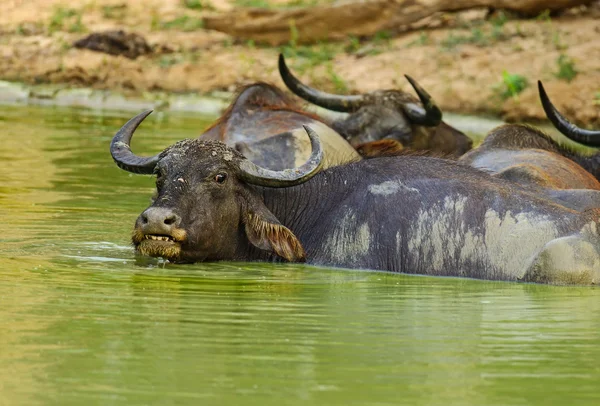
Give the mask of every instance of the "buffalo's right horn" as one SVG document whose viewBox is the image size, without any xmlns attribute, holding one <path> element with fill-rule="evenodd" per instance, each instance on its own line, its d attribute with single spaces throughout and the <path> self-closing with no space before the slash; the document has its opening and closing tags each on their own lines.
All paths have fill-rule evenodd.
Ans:
<svg viewBox="0 0 600 406">
<path fill-rule="evenodd" d="M 347 96 L 343 96 L 326 93 L 312 88 L 300 82 L 290 71 L 285 62 L 283 54 L 280 54 L 278 63 L 279 71 L 283 81 L 290 90 L 298 96 L 316 105 L 333 111 L 344 112 L 351 112 L 355 111 L 363 105 L 364 97 L 359 95 Z"/>
<path fill-rule="evenodd" d="M 276 171 L 263 168 L 253 163 L 249 159 L 244 159 L 240 162 L 239 167 L 241 171 L 241 177 L 248 183 L 261 186 L 274 187 L 286 187 L 300 184 L 307 181 L 319 172 L 322 168 L 324 155 L 321 143 L 317 134 L 309 126 L 303 126 L 308 135 L 311 143 L 312 152 L 307 162 L 297 168 Z"/>
<path fill-rule="evenodd" d="M 442 120 L 442 112 L 433 100 L 433 98 L 413 79 L 410 76 L 406 75 L 405 76 L 417 94 L 423 106 L 422 107 L 414 103 L 404 103 L 403 110 L 413 124 L 433 127 L 439 125 Z"/>
<path fill-rule="evenodd" d="M 116 134 L 111 142 L 110 151 L 115 163 L 122 169 L 131 172 L 141 174 L 152 174 L 159 159 L 160 154 L 150 157 L 140 157 L 134 154 L 131 150 L 130 144 L 133 134 L 142 121 L 153 111 L 149 110 L 139 114 L 127 122 Z"/>
<path fill-rule="evenodd" d="M 540 99 L 544 110 L 548 119 L 553 123 L 554 127 L 567 137 L 572 140 L 587 146 L 600 147 L 600 131 L 587 130 L 578 127 L 566 119 L 555 107 L 551 102 L 543 86 L 541 81 L 538 81 L 538 87 Z"/>
</svg>

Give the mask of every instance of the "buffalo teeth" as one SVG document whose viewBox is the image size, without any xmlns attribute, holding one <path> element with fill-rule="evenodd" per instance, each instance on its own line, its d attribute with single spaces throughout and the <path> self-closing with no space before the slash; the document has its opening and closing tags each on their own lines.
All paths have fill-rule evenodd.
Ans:
<svg viewBox="0 0 600 406">
<path fill-rule="evenodd" d="M 173 238 L 168 236 L 150 235 L 145 235 L 145 239 L 149 240 L 164 241 L 174 241 L 174 239 Z"/>
</svg>

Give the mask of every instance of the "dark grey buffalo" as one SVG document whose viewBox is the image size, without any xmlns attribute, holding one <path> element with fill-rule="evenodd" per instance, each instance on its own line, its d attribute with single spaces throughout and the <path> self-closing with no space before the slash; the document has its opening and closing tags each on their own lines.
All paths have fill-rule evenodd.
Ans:
<svg viewBox="0 0 600 406">
<path fill-rule="evenodd" d="M 296 103 L 274 86 L 264 83 L 255 83 L 241 89 L 235 99 L 224 113 L 200 138 L 219 140 L 243 153 L 247 158 L 260 165 L 270 169 L 279 170 L 299 166 L 310 157 L 311 147 L 302 125 L 309 125 L 321 134 L 325 157 L 324 167 L 359 160 L 360 156 L 349 143 L 317 116 L 304 110 Z"/>
<path fill-rule="evenodd" d="M 378 158 L 322 169 L 323 151 L 318 136 L 306 127 L 313 150 L 307 163 L 293 170 L 275 171 L 257 166 L 235 150 L 218 141 L 182 140 L 153 157 L 138 157 L 128 148 L 133 133 L 149 112 L 129 120 L 115 136 L 111 145 L 111 153 L 118 166 L 133 173 L 156 174 L 157 194 L 152 204 L 137 218 L 132 242 L 139 253 L 179 262 L 229 260 L 306 262 L 318 265 L 411 273 L 564 284 L 596 284 L 600 279 L 600 261 L 599 210 L 578 212 L 538 197 L 511 183 L 453 161 L 430 157 L 412 156 Z"/>
<path fill-rule="evenodd" d="M 442 121 L 442 113 L 428 93 L 411 77 L 405 76 L 418 96 L 421 102 L 408 93 L 396 90 L 385 90 L 359 95 L 344 96 L 325 93 L 301 83 L 290 71 L 285 62 L 283 55 L 279 55 L 279 70 L 283 81 L 290 90 L 300 97 L 316 105 L 332 111 L 350 113 L 347 117 L 332 122 L 331 126 L 344 137 L 364 156 L 375 156 L 392 154 L 396 144 L 396 151 L 400 151 L 404 147 L 415 150 L 425 150 L 450 156 L 459 156 L 472 148 L 472 140 L 463 133 Z"/>
<path fill-rule="evenodd" d="M 600 183 L 597 178 L 600 173 L 600 154 L 585 156 L 571 148 L 560 144 L 540 130 L 529 125 L 503 125 L 491 131 L 480 146 L 462 156 L 460 161 L 473 167 L 483 169 L 497 176 L 511 181 L 523 186 L 537 189 L 539 193 L 574 208 L 582 210 L 592 207 L 600 207 Z M 600 133 L 581 129 L 568 122 L 553 106 L 544 89 L 542 83 L 538 82 L 541 101 L 547 115 L 561 133 L 574 140 L 591 145 L 600 145 Z"/>
</svg>

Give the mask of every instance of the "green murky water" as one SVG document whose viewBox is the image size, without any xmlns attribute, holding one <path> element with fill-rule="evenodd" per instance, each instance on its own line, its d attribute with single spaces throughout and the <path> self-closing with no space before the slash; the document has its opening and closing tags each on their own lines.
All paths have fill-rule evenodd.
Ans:
<svg viewBox="0 0 600 406">
<path fill-rule="evenodd" d="M 131 115 L 80 110 L 0 107 L 0 220 L 0 405 L 254 404 L 258 405 L 333 404 L 505 405 L 600 404 L 600 289 L 568 288 L 324 269 L 302 266 L 227 263 L 178 266 L 134 259 L 128 240 L 134 219 L 148 203 L 153 179 L 120 172 L 109 158 L 108 144 L 116 128 Z M 196 136 L 208 122 L 192 117 L 152 115 L 134 141 L 134 150 L 151 154 L 180 138 Z"/>
</svg>

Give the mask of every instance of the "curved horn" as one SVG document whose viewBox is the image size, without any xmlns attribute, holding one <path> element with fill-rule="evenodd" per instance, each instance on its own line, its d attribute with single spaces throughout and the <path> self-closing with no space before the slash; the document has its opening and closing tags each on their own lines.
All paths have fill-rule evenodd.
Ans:
<svg viewBox="0 0 600 406">
<path fill-rule="evenodd" d="M 128 121 L 115 135 L 111 143 L 110 150 L 112 156 L 116 164 L 122 169 L 131 172 L 141 174 L 152 174 L 155 167 L 159 159 L 160 154 L 150 157 L 139 157 L 132 152 L 129 144 L 134 132 L 140 124 L 153 110 L 149 110 L 139 114 Z"/>
<path fill-rule="evenodd" d="M 309 126 L 303 126 L 309 137 L 311 144 L 312 151 L 310 156 L 306 163 L 297 168 L 275 171 L 260 167 L 245 158 L 240 164 L 241 176 L 247 183 L 261 186 L 276 187 L 286 187 L 300 184 L 307 181 L 319 172 L 322 167 L 324 155 L 319 137 Z"/>
<path fill-rule="evenodd" d="M 547 117 L 552 123 L 557 130 L 570 139 L 587 146 L 600 147 L 600 131 L 586 130 L 578 127 L 566 119 L 555 107 L 551 102 L 543 86 L 541 81 L 538 81 L 539 96 L 544 110 Z"/>
<path fill-rule="evenodd" d="M 405 76 L 417 94 L 423 106 L 422 107 L 414 103 L 408 103 L 404 104 L 403 110 L 413 124 L 432 127 L 440 124 L 442 120 L 442 112 L 435 103 L 430 95 L 413 79 L 408 75 Z"/>
<path fill-rule="evenodd" d="M 363 96 L 356 95 L 350 96 L 343 96 L 326 93 L 309 87 L 298 80 L 290 71 L 285 62 L 283 54 L 280 54 L 278 64 L 281 77 L 284 82 L 289 89 L 298 96 L 316 105 L 333 111 L 344 112 L 352 112 L 360 108 L 363 102 Z"/>
</svg>

